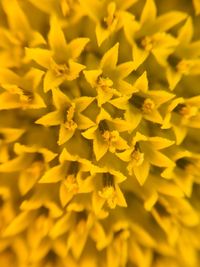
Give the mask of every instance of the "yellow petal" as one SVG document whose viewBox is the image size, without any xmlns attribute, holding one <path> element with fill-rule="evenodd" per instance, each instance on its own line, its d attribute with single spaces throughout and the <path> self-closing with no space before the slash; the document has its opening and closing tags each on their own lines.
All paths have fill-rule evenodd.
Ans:
<svg viewBox="0 0 200 267">
<path fill-rule="evenodd" d="M 44 80 L 44 92 L 48 92 L 49 90 L 57 88 L 66 78 L 65 75 L 59 75 L 61 76 L 56 75 L 56 73 L 54 71 L 50 70 L 48 70 L 45 75 Z"/>
<path fill-rule="evenodd" d="M 148 161 L 146 160 L 144 160 L 142 164 L 138 166 L 134 166 L 133 169 L 133 171 L 138 181 L 141 186 L 144 185 L 145 182 L 148 176 L 150 168 L 150 165 Z"/>
<path fill-rule="evenodd" d="M 160 152 L 157 151 L 152 149 L 148 149 L 146 152 L 146 156 L 152 165 L 154 165 L 160 167 L 169 167 L 174 165 L 174 162 L 172 161 L 166 156 Z"/>
<path fill-rule="evenodd" d="M 33 60 L 40 65 L 45 68 L 48 69 L 50 66 L 52 56 L 52 52 L 48 50 L 40 48 L 26 48 L 25 51 L 26 55 L 26 59 L 29 60 Z"/>
<path fill-rule="evenodd" d="M 166 31 L 173 27 L 182 21 L 187 18 L 187 14 L 183 12 L 175 11 L 171 11 L 169 12 L 159 16 L 156 20 L 154 24 L 153 28 L 155 32 L 159 31 L 161 32 Z"/>
<path fill-rule="evenodd" d="M 156 136 L 158 137 L 150 137 L 149 140 L 151 142 L 154 149 L 159 150 L 170 146 L 174 144 L 174 141 L 164 138 L 160 137 Z"/>
<path fill-rule="evenodd" d="M 14 218 L 14 219 L 8 226 L 5 230 L 3 234 L 5 237 L 10 236 L 16 235 L 17 234 L 21 232 L 27 228 L 33 218 L 33 216 L 30 212 L 24 211 Z"/>
<path fill-rule="evenodd" d="M 65 174 L 66 169 L 65 166 L 61 165 L 60 165 L 53 167 L 46 171 L 44 175 L 43 175 L 39 181 L 39 183 L 58 183 L 56 182 L 60 181 L 65 178 L 66 172 Z"/>
<path fill-rule="evenodd" d="M 172 126 L 173 128 L 176 139 L 176 144 L 179 145 L 181 144 L 186 136 L 187 132 L 187 128 L 185 127 L 172 125 L 174 126 Z"/>
<path fill-rule="evenodd" d="M 135 65 L 135 69 L 136 69 L 146 60 L 149 55 L 149 52 L 139 48 L 134 42 L 132 48 L 132 53 L 133 61 Z"/>
<path fill-rule="evenodd" d="M 52 126 L 59 125 L 63 120 L 63 115 L 61 111 L 54 111 L 49 113 L 48 113 L 37 120 L 35 123 L 40 124 L 46 126 Z"/>
<path fill-rule="evenodd" d="M 117 205 L 119 205 L 121 207 L 127 207 L 127 203 L 125 198 L 119 186 L 118 185 L 117 183 L 115 186 L 115 190 L 117 198 Z"/>
<path fill-rule="evenodd" d="M 103 71 L 108 72 L 114 69 L 115 69 L 116 65 L 117 65 L 118 57 L 119 43 L 116 44 L 104 54 L 103 58 L 102 58 L 100 63 L 100 67 Z"/>
<path fill-rule="evenodd" d="M 62 207 L 64 207 L 70 202 L 74 195 L 73 192 L 69 192 L 66 187 L 62 182 L 60 186 L 59 195 L 60 201 L 62 205 Z"/>
<path fill-rule="evenodd" d="M 95 88 L 97 84 L 98 77 L 102 74 L 102 70 L 89 70 L 87 71 L 83 71 L 83 73 L 87 81 L 91 86 L 93 88 Z"/>
<path fill-rule="evenodd" d="M 8 18 L 9 25 L 12 30 L 17 33 L 22 32 L 23 35 L 27 37 L 30 33 L 31 30 L 30 27 L 29 23 L 24 13 L 16 0 L 10 0 L 9 3 L 5 0 L 2 0 L 2 4 L 5 12 Z"/>
<path fill-rule="evenodd" d="M 154 0 L 146 0 L 146 2 L 144 8 L 143 8 L 141 16 L 140 21 L 142 25 L 144 24 L 148 24 L 153 22 L 155 20 L 156 16 L 157 10 Z"/>
<path fill-rule="evenodd" d="M 143 74 L 138 78 L 134 84 L 134 87 L 140 91 L 144 93 L 146 93 L 148 90 L 148 85 L 147 72 L 145 72 L 147 71 L 143 72 Z"/>
<path fill-rule="evenodd" d="M 133 70 L 135 70 L 135 63 L 133 61 L 129 61 L 129 62 L 122 63 L 118 65 L 116 71 L 118 75 L 119 78 L 122 79 L 123 79 L 132 73 Z"/>
<path fill-rule="evenodd" d="M 62 124 L 61 124 L 59 132 L 59 137 L 58 144 L 61 145 L 65 143 L 69 140 L 71 139 L 75 132 L 75 129 L 68 129 Z"/>
<path fill-rule="evenodd" d="M 50 232 L 50 236 L 54 239 L 55 239 L 61 235 L 65 233 L 72 227 L 73 223 L 73 218 L 70 213 L 69 213 L 65 215 L 55 223 L 53 227 Z"/>
<path fill-rule="evenodd" d="M 0 128 L 0 133 L 4 135 L 4 140 L 5 138 L 6 142 L 12 142 L 18 139 L 25 131 L 25 129 L 9 128 Z"/>
<path fill-rule="evenodd" d="M 102 46 L 100 45 L 108 38 L 110 34 L 108 30 L 103 28 L 100 23 L 98 24 L 97 24 L 96 28 L 95 32 L 96 30 L 96 34 L 97 42 L 98 46 Z"/>
<path fill-rule="evenodd" d="M 192 41 L 193 33 L 193 28 L 192 19 L 189 17 L 184 24 L 180 30 L 178 36 L 178 40 L 185 45 L 186 44 L 190 43 L 191 39 Z"/>
<path fill-rule="evenodd" d="M 196 15 L 199 15 L 200 13 L 200 1 L 198 0 L 193 0 L 193 3 L 195 10 Z"/>
<path fill-rule="evenodd" d="M 19 171 L 25 168 L 29 165 L 32 160 L 32 158 L 27 158 L 23 155 L 18 157 L 17 157 L 9 161 L 5 162 L 0 165 L 0 172 L 14 172 Z"/>
<path fill-rule="evenodd" d="M 91 39 L 85 38 L 75 38 L 77 39 L 73 39 L 67 46 L 67 56 L 70 58 L 75 60 L 76 59 L 80 56 L 85 47 L 90 40 Z"/>
<path fill-rule="evenodd" d="M 66 49 L 67 45 L 64 34 L 59 23 L 57 18 L 54 15 L 50 20 L 50 30 L 48 36 L 48 40 L 51 48 L 55 56 L 58 56 L 60 59 L 60 55 L 63 53 L 66 53 Z"/>
<path fill-rule="evenodd" d="M 4 68 L 0 68 L 0 83 L 3 84 L 14 84 L 18 85 L 20 81 L 20 77 L 12 71 L 8 69 Z"/>
<path fill-rule="evenodd" d="M 93 148 L 96 159 L 98 161 L 105 155 L 108 150 L 108 145 L 107 143 L 103 141 L 102 137 L 101 137 L 98 135 L 94 138 L 93 143 Z"/>
</svg>

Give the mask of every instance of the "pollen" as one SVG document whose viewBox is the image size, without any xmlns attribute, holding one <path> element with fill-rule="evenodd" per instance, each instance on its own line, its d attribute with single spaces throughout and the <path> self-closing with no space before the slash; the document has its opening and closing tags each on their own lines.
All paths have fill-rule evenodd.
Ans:
<svg viewBox="0 0 200 267">
<path fill-rule="evenodd" d="M 136 149 L 132 152 L 131 156 L 131 160 L 133 165 L 139 166 L 143 163 L 144 159 L 144 153 L 142 153 L 137 149 Z"/>
<path fill-rule="evenodd" d="M 146 114 L 150 114 L 155 108 L 155 103 L 150 98 L 146 98 L 143 103 L 142 106 L 142 108 L 141 108 L 144 113 Z"/>
<path fill-rule="evenodd" d="M 99 196 L 104 199 L 105 199 L 109 207 L 109 208 L 113 209 L 115 208 L 117 203 L 116 202 L 116 195 L 115 190 L 113 186 L 105 186 L 103 189 L 98 192 Z"/>
<path fill-rule="evenodd" d="M 68 175 L 64 182 L 65 188 L 66 186 L 67 191 L 76 194 L 74 193 L 78 193 L 79 189 L 79 188 L 75 175 L 71 174 L 69 175 Z"/>
<path fill-rule="evenodd" d="M 58 77 L 65 75 L 69 73 L 69 69 L 66 64 L 58 64 L 52 60 L 51 63 L 50 67 L 53 72 L 54 70 L 55 75 Z"/>
</svg>

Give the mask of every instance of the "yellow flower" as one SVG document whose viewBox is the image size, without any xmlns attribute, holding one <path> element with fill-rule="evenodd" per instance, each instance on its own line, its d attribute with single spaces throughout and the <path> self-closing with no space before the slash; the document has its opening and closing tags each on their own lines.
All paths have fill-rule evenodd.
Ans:
<svg viewBox="0 0 200 267">
<path fill-rule="evenodd" d="M 200 127 L 199 120 L 199 100 L 200 100 L 199 96 L 193 96 L 195 97 L 187 98 L 185 99 L 180 97 L 175 99 L 170 103 L 168 107 L 168 111 L 166 114 L 162 128 L 165 129 L 172 127 L 173 130 L 176 138 L 176 143 L 179 144 L 183 141 L 187 134 L 188 128 L 198 128 Z"/>
<path fill-rule="evenodd" d="M 32 29 L 32 28 L 24 12 L 21 8 L 17 0 L 12 0 L 8 3 L 7 1 L 2 1 L 2 6 L 7 18 L 8 26 L 9 24 L 9 29 L 2 27 L 0 29 L 0 36 L 3 41 L 1 47 L 3 48 L 1 52 L 1 60 L 0 67 L 20 67 L 20 65 L 24 59 L 24 47 L 33 47 L 47 43 L 42 35 L 42 34 Z"/>
<path fill-rule="evenodd" d="M 119 158 L 128 163 L 127 168 L 130 175 L 135 175 L 139 183 L 142 185 L 144 184 L 149 174 L 150 169 L 150 165 L 154 165 L 160 167 L 167 167 L 175 165 L 170 159 L 159 151 L 160 150 L 170 146 L 175 142 L 164 138 L 158 137 L 147 137 L 137 132 L 133 138 L 131 143 L 131 147 L 123 152 L 116 154 Z"/>
<path fill-rule="evenodd" d="M 99 161 L 109 150 L 111 153 L 115 153 L 117 149 L 118 150 L 123 150 L 128 148 L 128 145 L 126 141 L 120 136 L 120 132 L 123 132 L 129 130 L 131 125 L 120 118 L 112 119 L 110 115 L 102 108 L 101 111 L 98 116 L 96 121 L 96 125 L 83 132 L 82 134 L 85 138 L 93 141 L 93 150 L 97 161 Z M 116 130 L 111 130 L 114 126 Z"/>
<path fill-rule="evenodd" d="M 0 79 L 0 83 L 2 87 L 5 91 L 0 94 L 0 110 L 4 110 L 20 108 L 25 109 L 38 109 L 46 107 L 44 101 L 40 95 L 37 91 L 42 77 L 43 76 L 43 72 L 37 69 L 33 68 L 29 70 L 26 74 L 21 77 L 16 74 L 8 69 L 1 68 L 0 71 L 1 78 Z"/>
<path fill-rule="evenodd" d="M 132 16 L 127 11 L 126 13 L 126 9 L 130 8 L 137 0 L 131 0 L 122 2 L 118 0 L 110 1 L 104 1 L 94 0 L 92 4 L 87 0 L 81 0 L 80 3 L 81 3 L 81 7 L 84 9 L 86 14 L 94 21 L 96 25 L 96 29 L 95 30 L 98 46 L 99 46 L 115 32 L 119 31 L 123 26 L 124 28 L 124 24 L 128 18 L 134 19 L 134 16 Z"/>
<path fill-rule="evenodd" d="M 44 91 L 46 92 L 57 87 L 66 80 L 75 80 L 79 75 L 79 73 L 86 67 L 81 64 L 77 63 L 76 60 L 80 55 L 85 46 L 89 42 L 89 38 L 77 38 L 73 40 L 67 44 L 66 39 L 57 19 L 54 17 L 52 17 L 50 23 L 50 29 L 48 37 L 49 42 L 50 50 L 46 49 L 36 48 L 26 48 L 26 56 L 27 60 L 33 60 L 45 69 L 47 70 L 44 79 Z"/>
<path fill-rule="evenodd" d="M 198 267 L 200 260 L 200 121 L 200 39 L 199 24 L 200 0 L 183 1 L 129 0 L 0 0 L 0 7 L 0 267 L 168 267 Z"/>
<path fill-rule="evenodd" d="M 52 93 L 52 96 L 56 110 L 46 114 L 38 119 L 35 123 L 41 124 L 45 126 L 53 126 L 60 125 L 59 137 L 58 144 L 61 145 L 67 142 L 74 134 L 77 129 L 86 129 L 90 127 L 95 124 L 87 117 L 80 113 L 89 106 L 93 99 L 92 97 L 83 97 L 77 98 L 73 101 L 69 100 L 71 99 L 56 87 Z"/>
<path fill-rule="evenodd" d="M 126 95 L 127 95 L 112 101 L 110 101 L 113 105 L 119 108 L 120 107 L 125 110 L 125 119 L 132 124 L 132 129 L 135 129 L 139 124 L 143 118 L 146 120 L 156 123 L 162 124 L 163 120 L 161 115 L 159 111 L 160 106 L 172 99 L 175 96 L 163 90 L 149 90 L 148 85 L 147 73 L 145 71 L 135 82 L 131 88 L 126 90 Z"/>
<path fill-rule="evenodd" d="M 179 23 L 187 17 L 187 15 L 181 12 L 175 11 L 168 12 L 164 14 L 157 17 L 157 9 L 154 0 L 147 0 L 141 14 L 139 22 L 131 20 L 125 24 L 125 33 L 127 40 L 131 43 L 132 47 L 133 58 L 135 63 L 135 68 L 138 68 L 147 58 L 151 52 L 157 60 L 160 65 L 166 65 L 166 60 L 169 55 L 173 52 L 178 44 L 177 40 L 170 34 L 165 32 L 174 26 Z"/>
<path fill-rule="evenodd" d="M 131 61 L 123 63 L 117 65 L 118 60 L 119 44 L 116 44 L 104 54 L 99 64 L 99 69 L 95 70 L 87 70 L 83 72 L 87 81 L 88 81 L 92 88 L 96 90 L 97 97 L 96 95 L 97 102 L 100 107 L 104 104 L 108 102 L 112 99 L 118 97 L 116 96 L 121 96 L 121 93 L 131 86 L 129 83 L 124 80 L 134 69 L 134 63 Z"/>
</svg>

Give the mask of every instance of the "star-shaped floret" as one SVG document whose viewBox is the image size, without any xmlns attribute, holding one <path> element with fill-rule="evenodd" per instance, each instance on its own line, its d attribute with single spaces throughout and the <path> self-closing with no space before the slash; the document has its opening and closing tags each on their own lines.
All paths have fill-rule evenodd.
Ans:
<svg viewBox="0 0 200 267">
<path fill-rule="evenodd" d="M 112 170 L 106 167 L 102 167 L 104 168 L 99 168 L 95 170 L 96 174 L 93 174 L 92 179 L 93 188 L 92 201 L 92 206 L 94 210 L 95 214 L 100 215 L 102 211 L 103 213 L 103 208 L 106 204 L 110 209 L 114 209 L 117 206 L 123 207 L 127 207 L 127 204 L 124 196 L 119 186 L 119 184 L 123 182 L 126 178 L 122 173 L 118 171 Z"/>
<path fill-rule="evenodd" d="M 145 71 L 134 83 L 132 87 L 124 91 L 124 96 L 108 101 L 113 105 L 120 109 L 125 110 L 125 117 L 127 121 L 132 124 L 132 129 L 134 129 L 138 126 L 142 119 L 142 118 L 148 121 L 160 124 L 162 125 L 163 119 L 159 111 L 160 106 L 161 106 L 168 101 L 174 97 L 174 95 L 163 90 L 149 90 L 148 85 L 147 73 Z"/>
<path fill-rule="evenodd" d="M 27 146 L 17 143 L 15 143 L 14 147 L 14 151 L 17 156 L 16 157 L 5 162 L 0 165 L 0 172 L 5 173 L 20 172 L 19 177 L 19 182 L 18 184 L 20 192 L 23 195 L 27 193 L 37 182 L 43 174 L 48 167 L 49 162 L 53 160 L 56 156 L 56 154 L 49 150 L 45 148 L 43 148 L 36 146 Z"/>
<path fill-rule="evenodd" d="M 53 126 L 60 125 L 59 137 L 58 144 L 61 145 L 67 142 L 75 133 L 76 129 L 84 130 L 94 125 L 94 123 L 87 117 L 80 113 L 84 110 L 90 105 L 94 98 L 90 97 L 80 97 L 72 100 L 58 88 L 55 88 L 52 92 L 53 96 L 53 100 L 56 110 L 46 114 L 37 120 L 36 123 L 41 124 L 45 126 Z"/>
<path fill-rule="evenodd" d="M 135 63 L 135 67 L 138 68 L 144 61 L 148 57 L 151 52 L 158 62 L 158 63 L 162 65 L 166 65 L 167 61 L 166 60 L 169 55 L 173 52 L 178 44 L 178 41 L 170 34 L 165 32 L 184 20 L 188 16 L 185 13 L 177 11 L 171 11 L 162 15 L 157 16 L 157 9 L 154 0 L 147 0 L 142 11 L 139 22 L 132 20 L 125 24 L 125 34 L 128 40 L 132 46 L 133 52 L 133 58 Z"/>
<path fill-rule="evenodd" d="M 117 65 L 118 59 L 119 47 L 119 43 L 117 43 L 104 54 L 99 64 L 99 69 L 95 70 L 86 70 L 83 72 L 87 81 L 96 92 L 96 96 L 97 102 L 100 107 L 111 99 L 121 95 L 126 89 L 129 89 L 133 86 L 124 80 L 134 69 L 134 62 L 131 61 L 123 63 Z"/>
<path fill-rule="evenodd" d="M 122 27 L 123 28 L 125 23 L 127 19 L 131 19 L 134 20 L 134 16 L 126 11 L 126 9 L 130 8 L 133 4 L 137 2 L 137 0 L 122 1 L 116 0 L 110 1 L 102 0 L 104 1 L 94 0 L 91 6 L 91 0 L 80 0 L 81 5 L 87 15 L 95 22 L 96 26 L 95 32 L 96 32 L 97 43 L 99 46 L 114 33 L 119 31 Z"/>
<path fill-rule="evenodd" d="M 9 160 L 9 144 L 10 144 L 17 140 L 24 134 L 25 130 L 25 129 L 12 128 L 0 127 L 0 163 L 5 162 Z"/>
<path fill-rule="evenodd" d="M 173 141 L 159 137 L 148 137 L 137 132 L 135 136 L 133 137 L 131 147 L 123 152 L 116 153 L 117 156 L 122 160 L 128 163 L 127 168 L 128 171 L 131 176 L 134 174 L 140 185 L 144 184 L 149 174 L 150 170 L 150 166 L 153 165 L 159 167 L 167 167 L 175 165 L 164 153 L 160 152 L 160 150 L 170 146 L 175 142 Z"/>
<path fill-rule="evenodd" d="M 9 0 L 11 1 L 2 0 L 2 6 L 7 18 L 8 23 L 10 30 L 5 29 L 7 28 L 0 27 L 0 32 L 1 40 L 4 40 L 1 53 L 1 61 L 0 66 L 5 67 L 20 67 L 24 59 L 24 47 L 34 47 L 42 44 L 46 44 L 46 42 L 42 35 L 38 32 L 32 29 L 31 25 L 30 25 L 25 13 L 17 0 Z"/>
<path fill-rule="evenodd" d="M 90 174 L 94 172 L 98 168 L 93 165 L 89 160 L 79 157 L 80 156 L 70 154 L 66 149 L 63 149 L 62 153 L 60 154 L 59 159 L 60 164 L 54 167 L 45 172 L 45 173 L 41 178 L 39 182 L 43 184 L 60 183 L 59 192 L 60 200 L 62 205 L 64 206 L 72 199 L 74 195 L 81 193 L 81 194 L 90 192 L 92 191 L 91 182 L 92 178 Z"/>
<path fill-rule="evenodd" d="M 0 94 L 0 110 L 5 110 L 18 108 L 27 109 L 38 109 L 46 107 L 45 103 L 40 95 L 37 91 L 41 80 L 44 73 L 40 70 L 33 68 L 26 73 L 22 76 L 18 75 L 9 69 L 0 68 L 0 84 L 5 91 Z"/>
<path fill-rule="evenodd" d="M 198 41 L 193 41 L 194 30 L 191 17 L 189 17 L 179 31 L 177 38 L 179 42 L 179 44 L 173 54 L 169 56 L 166 71 L 166 77 L 169 84 L 169 86 L 170 90 L 174 90 L 177 85 L 181 80 L 184 76 L 190 76 L 188 75 L 194 76 L 199 75 L 200 71 L 199 70 L 200 62 L 199 58 L 200 52 L 200 42 Z"/>
<path fill-rule="evenodd" d="M 167 112 L 165 117 L 164 120 L 162 128 L 165 129 L 172 128 L 174 132 L 176 139 L 176 143 L 179 145 L 183 141 L 187 134 L 188 130 L 188 128 L 200 128 L 200 114 L 199 110 L 200 102 L 200 97 L 198 96 L 193 96 L 195 97 L 188 98 L 184 98 L 180 97 L 175 99 L 169 104 Z"/>
<path fill-rule="evenodd" d="M 46 73 L 44 79 L 44 91 L 46 92 L 57 87 L 66 80 L 70 81 L 76 79 L 81 71 L 86 67 L 78 62 L 76 62 L 89 40 L 88 38 L 77 38 L 72 40 L 71 42 L 67 43 L 64 33 L 58 21 L 55 17 L 52 17 L 50 21 L 50 30 L 48 36 L 48 42 L 51 49 L 33 48 L 34 49 L 26 48 L 26 56 L 27 60 L 33 60 L 45 69 L 46 69 Z"/>
<path fill-rule="evenodd" d="M 122 137 L 121 138 L 120 132 L 124 132 L 130 130 L 131 128 L 131 124 L 119 118 L 114 119 L 102 108 L 96 120 L 96 125 L 95 125 L 84 132 L 81 134 L 87 139 L 92 140 L 93 144 L 93 150 L 97 161 L 98 161 L 109 151 L 112 153 L 116 153 L 117 150 L 123 150 L 128 148 L 128 145 L 126 140 Z"/>
<path fill-rule="evenodd" d="M 193 184 L 199 180 L 198 178 L 198 174 L 200 169 L 200 159 L 199 155 L 186 150 L 181 150 L 176 149 L 171 152 L 171 158 L 176 164 L 173 166 L 167 168 L 162 172 L 161 176 L 165 178 L 166 179 L 172 180 L 178 185 L 181 190 L 187 197 L 191 197 L 193 186 Z"/>
</svg>

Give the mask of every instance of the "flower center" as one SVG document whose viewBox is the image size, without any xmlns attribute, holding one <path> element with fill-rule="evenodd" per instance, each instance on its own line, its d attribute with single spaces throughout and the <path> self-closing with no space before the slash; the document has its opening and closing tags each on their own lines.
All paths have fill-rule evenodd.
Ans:
<svg viewBox="0 0 200 267">
<path fill-rule="evenodd" d="M 107 92 L 106 91 L 113 86 L 113 81 L 107 77 L 105 78 L 104 78 L 100 76 L 97 81 L 97 88 L 100 87 L 103 91 Z"/>
<path fill-rule="evenodd" d="M 132 164 L 136 166 L 139 166 L 143 163 L 144 159 L 144 153 L 142 153 L 138 150 L 136 149 L 132 152 L 131 156 Z"/>
<path fill-rule="evenodd" d="M 191 62 L 192 61 L 185 60 L 181 60 L 176 66 L 176 70 L 181 73 L 184 74 L 189 74 L 190 69 L 192 65 Z"/>
<path fill-rule="evenodd" d="M 51 63 L 50 68 L 51 66 L 51 71 L 52 69 L 57 77 L 62 76 L 68 74 L 69 74 L 69 69 L 67 65 L 65 64 L 58 64 L 54 61 L 52 59 Z"/>
<path fill-rule="evenodd" d="M 155 44 L 155 39 L 151 36 L 145 36 L 141 41 L 141 46 L 147 51 L 151 51 L 153 48 Z"/>
<path fill-rule="evenodd" d="M 74 174 L 70 174 L 69 176 L 68 174 L 66 181 L 65 179 L 64 184 L 68 192 L 74 193 L 74 194 L 78 192 L 79 188 L 76 178 Z"/>
<path fill-rule="evenodd" d="M 119 138 L 119 134 L 116 130 L 112 131 L 110 131 L 106 130 L 102 135 L 103 139 L 110 145 L 115 145 Z"/>
<path fill-rule="evenodd" d="M 153 111 L 155 107 L 155 104 L 150 98 L 146 98 L 148 99 L 145 99 L 142 106 L 142 110 L 145 114 L 149 114 Z"/>
<path fill-rule="evenodd" d="M 134 106 L 139 109 L 144 113 L 146 114 L 150 114 L 155 108 L 155 104 L 153 100 L 149 98 L 145 98 L 141 96 L 137 95 L 132 95 L 132 96 L 129 100 L 130 103 Z"/>
<path fill-rule="evenodd" d="M 189 119 L 190 118 L 196 116 L 198 112 L 198 108 L 196 107 L 185 104 L 179 104 L 174 110 L 174 111 L 179 113 L 182 116 Z"/>
<path fill-rule="evenodd" d="M 64 123 L 65 128 L 69 130 L 75 130 L 77 128 L 77 124 L 74 122 L 73 117 L 74 119 L 75 109 L 75 104 L 73 103 L 71 107 L 70 106 L 66 113 L 66 119 Z"/>
<path fill-rule="evenodd" d="M 30 176 L 31 177 L 35 177 L 39 178 L 44 170 L 44 163 L 41 161 L 36 161 L 32 163 L 30 167 L 26 169 L 26 171 Z"/>
<path fill-rule="evenodd" d="M 108 173 L 105 173 L 103 177 L 103 189 L 98 191 L 99 196 L 104 199 L 105 199 L 108 205 L 111 209 L 114 209 L 116 207 L 117 201 L 116 192 L 114 186 L 114 179 L 112 175 Z"/>
</svg>

